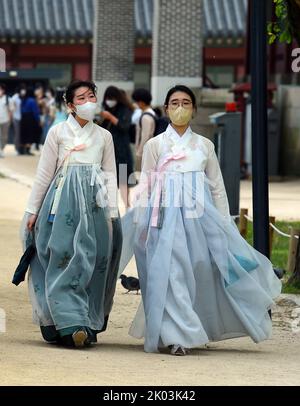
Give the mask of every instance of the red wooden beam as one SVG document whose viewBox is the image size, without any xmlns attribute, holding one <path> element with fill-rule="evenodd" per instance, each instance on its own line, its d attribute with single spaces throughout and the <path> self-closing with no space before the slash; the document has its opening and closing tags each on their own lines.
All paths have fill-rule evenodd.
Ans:
<svg viewBox="0 0 300 406">
<path fill-rule="evenodd" d="M 19 52 L 19 57 L 40 57 L 38 58 L 46 57 L 49 59 L 64 57 L 65 59 L 77 57 L 82 59 L 91 57 L 91 53 L 92 47 L 90 44 L 81 44 L 71 45 L 57 44 L 53 45 L 49 44 L 41 45 L 43 44 L 26 44 L 20 45 Z"/>
<path fill-rule="evenodd" d="M 206 64 L 213 65 L 233 65 L 243 63 L 245 59 L 246 49 L 245 47 L 227 48 L 204 47 L 204 60 Z"/>
<path fill-rule="evenodd" d="M 150 47 L 136 47 L 135 50 L 135 63 L 138 64 L 151 64 L 152 58 L 152 48 Z"/>
</svg>

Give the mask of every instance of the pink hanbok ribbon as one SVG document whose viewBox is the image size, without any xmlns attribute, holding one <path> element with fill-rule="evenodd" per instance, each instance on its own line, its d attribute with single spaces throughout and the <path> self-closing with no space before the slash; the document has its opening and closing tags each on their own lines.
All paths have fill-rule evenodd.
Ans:
<svg viewBox="0 0 300 406">
<path fill-rule="evenodd" d="M 185 153 L 177 153 L 175 154 L 168 154 L 157 167 L 156 170 L 156 176 L 157 184 L 155 192 L 154 201 L 151 219 L 151 226 L 154 227 L 158 227 L 159 210 L 160 206 L 162 190 L 163 176 L 167 165 L 170 161 L 182 159 L 186 157 Z"/>
<path fill-rule="evenodd" d="M 80 151 L 85 149 L 86 148 L 86 144 L 81 144 L 77 145 L 73 147 L 68 151 L 63 160 L 61 166 L 64 165 L 64 164 L 69 158 L 72 152 Z"/>
<path fill-rule="evenodd" d="M 166 155 L 157 166 L 155 171 L 150 173 L 151 181 L 151 191 L 154 181 L 156 181 L 156 187 L 155 191 L 153 208 L 151 218 L 151 223 L 150 223 L 152 227 L 158 227 L 159 212 L 162 192 L 162 188 L 163 178 L 164 172 L 168 163 L 174 160 L 178 160 L 182 159 L 186 157 L 185 153 L 180 152 L 173 154 L 171 153 Z M 139 184 L 136 196 L 137 201 L 145 191 L 148 190 L 150 181 L 149 180 L 149 176 L 147 176 L 147 181 Z M 154 179 L 152 176 L 154 173 Z"/>
<path fill-rule="evenodd" d="M 86 148 L 86 144 L 80 144 L 75 146 L 68 152 L 70 153 L 74 151 L 78 151 L 82 150 Z"/>
</svg>

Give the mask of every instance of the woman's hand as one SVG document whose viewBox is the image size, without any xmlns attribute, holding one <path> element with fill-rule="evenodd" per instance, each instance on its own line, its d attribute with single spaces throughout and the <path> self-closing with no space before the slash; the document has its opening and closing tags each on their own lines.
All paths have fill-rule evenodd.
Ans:
<svg viewBox="0 0 300 406">
<path fill-rule="evenodd" d="M 32 214 L 29 218 L 27 223 L 27 227 L 31 232 L 32 230 L 33 229 L 38 216 L 34 214 Z"/>
<path fill-rule="evenodd" d="M 105 118 L 103 119 L 111 121 L 112 124 L 117 125 L 118 121 L 118 119 L 112 114 L 108 111 L 102 111 L 100 114 L 102 118 Z"/>
</svg>

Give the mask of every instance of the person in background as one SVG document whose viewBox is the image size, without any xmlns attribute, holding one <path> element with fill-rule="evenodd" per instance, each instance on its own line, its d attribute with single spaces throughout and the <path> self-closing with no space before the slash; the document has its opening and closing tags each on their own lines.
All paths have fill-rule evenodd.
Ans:
<svg viewBox="0 0 300 406">
<path fill-rule="evenodd" d="M 142 111 L 135 102 L 132 105 L 133 112 L 131 121 L 131 125 L 129 130 L 130 142 L 130 146 L 133 159 L 133 165 L 136 171 L 136 152 L 135 154 L 136 149 L 135 145 L 136 143 L 136 139 L 137 127 L 139 123 L 142 113 Z"/>
<path fill-rule="evenodd" d="M 156 116 L 154 111 L 151 106 L 152 96 L 150 92 L 146 89 L 140 88 L 134 91 L 132 95 L 132 99 L 138 106 L 141 109 L 142 113 L 138 122 L 136 126 L 136 144 L 135 142 L 136 150 L 136 162 L 135 167 L 136 171 L 140 171 L 144 145 L 149 139 L 153 137 L 155 130 L 156 122 L 155 118 Z"/>
<path fill-rule="evenodd" d="M 57 124 L 66 120 L 67 118 L 66 108 L 64 102 L 63 104 L 64 99 L 63 98 L 64 92 L 62 89 L 58 88 L 56 92 L 56 96 L 55 103 L 56 103 L 55 114 L 54 122 L 52 123 L 51 127 Z"/>
<path fill-rule="evenodd" d="M 133 161 L 130 146 L 129 131 L 131 123 L 132 111 L 132 107 L 127 98 L 121 90 L 113 86 L 109 86 L 104 93 L 102 105 L 104 109 L 99 115 L 105 120 L 100 125 L 111 132 L 113 139 L 115 151 L 117 170 L 117 175 L 118 185 L 125 208 L 129 208 L 129 190 L 128 186 L 132 186 L 129 180 L 131 174 L 133 174 Z"/>
<path fill-rule="evenodd" d="M 20 134 L 21 112 L 21 107 L 22 101 L 20 95 L 20 90 L 24 88 L 22 86 L 21 89 L 17 88 L 14 94 L 11 98 L 10 102 L 12 114 L 12 121 L 14 133 L 14 142 L 15 148 L 18 154 L 20 154 Z"/>
<path fill-rule="evenodd" d="M 141 108 L 136 104 L 138 103 L 133 103 L 132 105 L 133 109 L 132 120 L 131 119 L 132 124 L 137 125 L 139 122 L 141 116 L 143 112 Z"/>
<path fill-rule="evenodd" d="M 6 93 L 6 85 L 4 84 L 0 84 L 0 158 L 4 158 L 4 152 L 3 152 L 8 140 L 8 134 L 11 117 L 10 104 L 9 98 L 7 94 Z"/>
<path fill-rule="evenodd" d="M 46 104 L 46 99 L 43 85 L 41 83 L 37 83 L 35 88 L 34 93 L 38 107 L 39 107 L 41 125 L 39 134 L 35 136 L 37 137 L 35 143 L 36 150 L 39 150 L 39 146 L 42 140 L 44 124 L 45 124 Z"/>
<path fill-rule="evenodd" d="M 32 143 L 39 144 L 39 142 L 41 131 L 41 127 L 40 110 L 37 103 L 34 92 L 32 88 L 29 87 L 21 91 L 21 111 L 20 134 L 20 154 L 33 155 L 30 150 Z"/>
<path fill-rule="evenodd" d="M 44 144 L 47 134 L 55 119 L 56 110 L 55 93 L 54 89 L 50 87 L 46 90 L 45 96 L 44 111 L 44 116 L 43 131 L 42 136 L 41 143 Z"/>
</svg>

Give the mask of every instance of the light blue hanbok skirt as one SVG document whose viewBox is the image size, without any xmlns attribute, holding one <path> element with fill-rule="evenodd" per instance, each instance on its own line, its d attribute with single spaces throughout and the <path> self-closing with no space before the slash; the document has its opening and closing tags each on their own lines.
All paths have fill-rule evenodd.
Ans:
<svg viewBox="0 0 300 406">
<path fill-rule="evenodd" d="M 53 326 L 62 335 L 70 333 L 75 326 L 84 326 L 98 332 L 106 328 L 107 319 L 112 307 L 122 243 L 122 237 L 120 220 L 116 219 L 112 222 L 105 207 L 99 207 L 97 200 L 102 191 L 100 185 L 96 183 L 91 186 L 91 178 L 95 176 L 94 170 L 100 176 L 101 170 L 92 165 L 69 165 L 55 216 L 49 216 L 60 176 L 59 172 L 51 185 L 42 205 L 35 227 L 35 239 L 37 254 L 32 262 L 29 277 L 29 288 L 33 309 L 34 321 L 41 326 Z"/>
<path fill-rule="evenodd" d="M 151 195 L 146 208 L 136 207 L 127 213 L 122 219 L 123 232 L 126 236 L 121 257 L 120 272 L 123 270 L 134 253 L 141 285 L 142 302 L 129 332 L 136 337 L 145 337 L 145 352 L 157 352 L 158 348 L 176 344 L 189 348 L 197 347 L 209 342 L 244 336 L 249 336 L 256 342 L 267 339 L 271 336 L 272 324 L 268 312 L 281 290 L 281 283 L 275 275 L 270 261 L 251 246 L 242 238 L 234 222 L 226 222 L 213 203 L 209 187 L 203 174 L 200 195 L 195 192 L 195 178 L 199 184 L 199 172 L 190 173 L 192 180 L 186 184 L 183 180 L 184 175 L 179 173 L 169 183 L 166 175 L 164 187 L 164 199 L 169 203 L 161 205 L 160 212 L 159 227 L 151 226 L 152 209 L 155 191 Z M 191 216 L 191 200 L 195 202 L 196 212 Z M 188 207 L 185 200 L 189 201 Z"/>
</svg>

